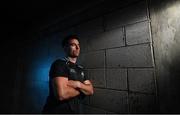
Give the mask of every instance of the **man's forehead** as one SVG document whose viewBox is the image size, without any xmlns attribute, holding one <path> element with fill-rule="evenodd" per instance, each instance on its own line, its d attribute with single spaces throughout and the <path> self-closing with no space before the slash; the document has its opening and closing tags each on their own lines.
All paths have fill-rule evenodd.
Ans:
<svg viewBox="0 0 180 115">
<path fill-rule="evenodd" d="M 71 38 L 69 41 L 69 43 L 73 43 L 71 42 L 75 43 L 79 43 L 79 41 L 75 38 Z"/>
</svg>

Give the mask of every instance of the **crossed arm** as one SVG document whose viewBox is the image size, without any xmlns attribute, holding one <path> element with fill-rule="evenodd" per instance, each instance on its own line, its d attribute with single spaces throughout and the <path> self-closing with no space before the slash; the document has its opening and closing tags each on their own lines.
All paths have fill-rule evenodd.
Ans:
<svg viewBox="0 0 180 115">
<path fill-rule="evenodd" d="M 72 87 L 76 89 L 78 89 L 86 95 L 92 95 L 93 93 L 93 87 L 90 81 L 88 80 L 87 80 L 82 83 L 79 81 L 77 81 L 69 80 L 67 85 Z"/>
<path fill-rule="evenodd" d="M 80 91 L 84 93 L 86 95 L 92 95 L 94 91 L 93 89 L 92 82 L 91 84 L 90 80 L 87 80 L 82 83 L 80 81 L 68 80 L 68 78 L 64 77 L 60 77 L 62 76 L 53 78 L 52 83 L 53 81 L 53 86 L 54 92 L 56 96 L 59 100 L 66 100 L 76 96 L 80 94 Z"/>
</svg>

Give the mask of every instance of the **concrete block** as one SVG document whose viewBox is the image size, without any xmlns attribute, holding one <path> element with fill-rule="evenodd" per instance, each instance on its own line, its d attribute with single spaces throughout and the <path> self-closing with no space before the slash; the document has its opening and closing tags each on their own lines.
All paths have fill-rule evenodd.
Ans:
<svg viewBox="0 0 180 115">
<path fill-rule="evenodd" d="M 154 73 L 153 69 L 128 69 L 128 75 L 129 83 L 129 87 L 130 91 L 135 91 L 149 93 L 155 93 L 155 86 Z"/>
<path fill-rule="evenodd" d="M 137 3 L 136 4 L 130 5 L 128 7 L 118 10 L 106 15 L 105 17 L 106 19 L 105 25 L 106 23 L 106 29 L 108 30 L 110 29 L 119 27 L 125 25 L 141 21 L 147 20 L 147 8 L 146 1 L 141 1 Z"/>
<path fill-rule="evenodd" d="M 89 44 L 88 40 L 94 38 L 94 36 L 96 36 L 101 33 L 103 32 L 103 23 L 102 18 L 98 18 L 91 20 L 80 24 L 75 27 L 76 31 L 76 32 L 78 35 L 80 39 L 80 42 L 81 52 L 87 52 L 88 50 L 88 44 Z"/>
<path fill-rule="evenodd" d="M 90 20 L 84 23 L 82 23 L 76 26 L 76 30 L 79 35 L 83 38 L 83 37 L 92 36 L 93 36 L 102 32 L 103 32 L 103 22 L 101 17 L 99 18 L 95 18 L 97 19 Z"/>
<path fill-rule="evenodd" d="M 157 108 L 156 108 L 157 106 L 156 99 L 154 95 L 140 94 L 134 93 L 130 93 L 129 97 L 129 101 L 130 113 L 147 113 L 145 114 L 150 113 L 157 113 Z"/>
<path fill-rule="evenodd" d="M 126 27 L 126 41 L 127 45 L 138 44 L 143 43 L 150 42 L 149 22 L 147 21 L 143 22 L 142 22 L 127 26 Z"/>
<path fill-rule="evenodd" d="M 86 69 L 89 68 L 104 68 L 105 66 L 105 51 L 96 51 L 94 52 L 82 53 L 79 58 L 78 60 L 78 64 L 79 63 L 85 67 Z"/>
<path fill-rule="evenodd" d="M 95 91 L 94 95 L 90 98 L 90 105 L 94 106 L 95 107 L 102 108 L 102 109 L 116 113 L 127 113 L 128 111 L 127 94 L 127 92 L 125 91 L 107 90 L 109 89 L 100 89 L 96 88 Z"/>
<path fill-rule="evenodd" d="M 152 67 L 153 65 L 153 61 L 150 44 L 141 44 L 143 45 L 138 45 L 126 47 L 119 48 L 113 49 L 108 49 L 106 54 L 107 58 L 106 63 L 107 61 L 107 67 Z"/>
<path fill-rule="evenodd" d="M 80 52 L 83 53 L 87 52 L 88 50 L 88 39 L 90 38 L 86 37 L 81 37 L 81 35 L 79 35 L 79 39 L 80 47 Z"/>
<path fill-rule="evenodd" d="M 107 77 L 106 75 L 107 83 L 107 88 L 108 88 L 116 89 L 127 90 L 127 70 L 125 69 L 107 69 L 107 75 L 106 73 Z"/>
<path fill-rule="evenodd" d="M 92 82 L 93 86 L 96 87 L 101 87 L 105 88 L 106 86 L 105 74 L 105 70 L 103 69 L 91 69 L 87 70 L 89 71 L 89 77 Z"/>
<path fill-rule="evenodd" d="M 89 51 L 94 50 L 109 48 L 124 46 L 125 44 L 125 42 L 123 38 L 123 29 L 121 28 L 116 28 L 118 29 L 114 29 L 110 31 L 107 31 L 97 35 L 98 36 L 94 36 L 88 40 L 88 49 Z"/>
</svg>

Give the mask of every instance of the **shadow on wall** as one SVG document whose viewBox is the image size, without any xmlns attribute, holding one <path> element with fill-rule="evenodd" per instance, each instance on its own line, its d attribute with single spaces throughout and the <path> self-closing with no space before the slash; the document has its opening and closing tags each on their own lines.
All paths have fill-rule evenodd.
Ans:
<svg viewBox="0 0 180 115">
<path fill-rule="evenodd" d="M 13 112 L 16 113 L 40 113 L 45 102 L 48 94 L 48 80 L 49 70 L 52 62 L 58 58 L 58 57 L 62 57 L 64 54 L 62 53 L 60 43 L 58 37 L 54 36 L 56 37 L 44 38 L 42 39 L 44 40 L 39 40 L 35 41 L 32 43 L 24 46 L 21 55 L 23 55 L 19 57 L 20 62 L 18 65 L 18 73 L 16 82 L 15 87 L 15 93 L 13 99 L 14 99 Z"/>
<path fill-rule="evenodd" d="M 155 54 L 155 58 L 157 69 L 158 88 L 159 94 L 160 107 L 160 111 L 163 113 L 180 113 L 180 109 L 179 105 L 180 99 L 179 100 L 180 95 L 179 84 L 180 80 L 179 75 L 180 77 L 180 1 L 176 0 L 170 0 L 172 1 L 164 0 L 166 1 L 160 0 L 152 0 L 151 8 L 152 8 L 151 16 L 152 20 L 152 31 L 154 43 Z"/>
<path fill-rule="evenodd" d="M 180 109 L 179 105 L 180 99 L 179 100 L 180 94 L 180 46 L 178 46 L 178 44 L 180 45 L 180 28 L 178 28 L 178 31 L 176 28 L 176 33 L 174 38 L 175 42 L 175 43 L 172 47 L 170 51 L 170 53 L 172 57 L 171 60 L 172 58 L 171 62 L 167 65 L 168 67 L 167 66 L 167 71 L 169 71 L 170 75 L 169 74 L 170 79 L 169 79 L 172 87 L 171 87 L 170 91 L 170 95 L 172 95 L 171 97 L 173 102 L 173 103 L 172 105 L 170 101 L 170 106 L 173 106 L 173 108 L 171 111 L 175 113 L 180 113 L 180 112 L 179 108 Z M 173 110 L 174 108 L 176 111 Z"/>
</svg>

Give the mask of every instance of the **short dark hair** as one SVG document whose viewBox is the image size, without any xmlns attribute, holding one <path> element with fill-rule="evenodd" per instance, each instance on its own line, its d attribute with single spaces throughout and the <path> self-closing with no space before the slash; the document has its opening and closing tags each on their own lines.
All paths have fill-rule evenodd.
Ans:
<svg viewBox="0 0 180 115">
<path fill-rule="evenodd" d="M 69 35 L 65 37 L 62 41 L 62 46 L 63 48 L 68 44 L 69 40 L 73 39 L 77 39 L 79 42 L 79 38 L 78 35 L 74 34 L 70 35 Z"/>
</svg>

